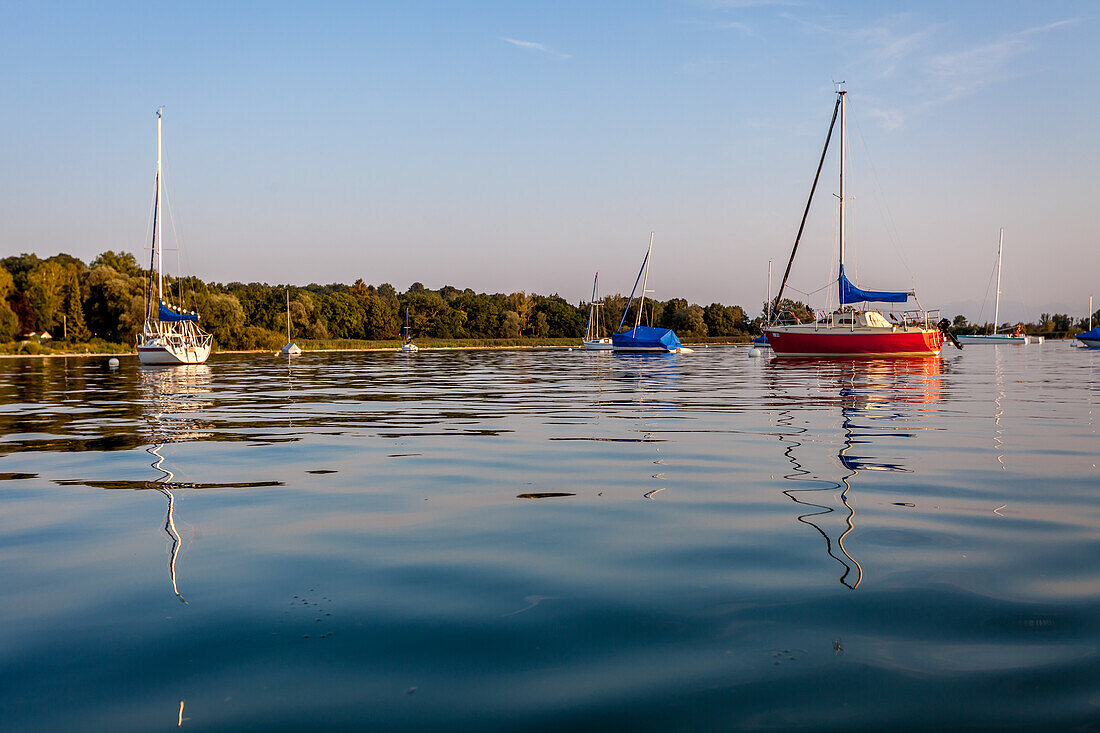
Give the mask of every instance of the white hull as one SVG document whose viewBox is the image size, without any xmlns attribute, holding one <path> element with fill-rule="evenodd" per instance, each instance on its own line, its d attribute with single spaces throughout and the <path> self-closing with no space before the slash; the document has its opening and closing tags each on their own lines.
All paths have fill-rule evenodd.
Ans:
<svg viewBox="0 0 1100 733">
<path fill-rule="evenodd" d="M 957 336 L 958 341 L 963 344 L 979 345 L 980 344 L 992 345 L 1005 344 L 1023 345 L 1032 344 L 1040 344 L 1044 342 L 1044 337 L 1038 336 L 1029 336 L 1025 335 L 1017 336 L 1006 334 L 991 334 L 989 335 L 963 335 Z"/>
<path fill-rule="evenodd" d="M 583 342 L 583 349 L 588 350 L 605 351 L 612 350 L 613 346 L 610 338 L 605 338 L 601 339 L 596 339 Z"/>
<path fill-rule="evenodd" d="M 294 356 L 301 355 L 302 351 L 300 347 L 293 343 L 289 343 L 283 347 L 281 351 L 282 355 Z"/>
<path fill-rule="evenodd" d="M 1100 340 L 1088 339 L 1084 339 L 1078 338 L 1077 340 L 1085 347 L 1091 349 L 1100 349 Z"/>
<path fill-rule="evenodd" d="M 414 353 L 419 351 L 418 347 L 414 344 L 410 343 L 402 346 L 401 351 L 405 353 Z"/>
<path fill-rule="evenodd" d="M 210 346 L 186 347 L 172 347 L 151 343 L 137 346 L 139 359 L 142 365 L 167 365 L 200 364 L 205 362 L 210 354 Z"/>
</svg>

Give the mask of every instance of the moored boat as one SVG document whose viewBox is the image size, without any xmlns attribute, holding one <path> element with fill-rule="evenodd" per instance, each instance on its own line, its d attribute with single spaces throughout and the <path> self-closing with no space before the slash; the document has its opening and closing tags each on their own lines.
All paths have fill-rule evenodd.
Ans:
<svg viewBox="0 0 1100 733">
<path fill-rule="evenodd" d="M 294 343 L 292 339 L 291 328 L 291 320 L 289 294 L 289 284 L 286 290 L 287 322 L 288 343 L 281 348 L 281 354 L 288 356 L 296 356 L 302 353 L 301 348 Z"/>
<path fill-rule="evenodd" d="M 1077 334 L 1075 338 L 1084 346 L 1091 349 L 1100 349 L 1100 325 L 1086 332 Z"/>
<path fill-rule="evenodd" d="M 845 270 L 845 156 L 846 134 L 846 91 L 838 90 L 829 130 L 802 220 L 775 304 L 779 303 L 785 288 L 826 156 L 838 114 L 841 122 L 840 143 L 839 240 L 839 273 L 837 283 L 839 294 L 839 307 L 833 312 L 823 313 L 811 323 L 767 326 L 763 334 L 777 357 L 797 357 L 935 356 L 940 353 L 945 336 L 954 339 L 946 330 L 946 321 L 935 322 L 939 312 L 918 309 L 887 316 L 877 310 L 861 307 L 865 302 L 905 303 L 916 294 L 912 291 L 878 291 L 861 289 L 850 281 Z"/>
<path fill-rule="evenodd" d="M 402 340 L 403 342 L 400 350 L 405 353 L 414 353 L 419 351 L 418 346 L 412 342 L 411 331 L 409 323 L 409 310 L 406 306 L 406 321 L 405 325 L 402 329 Z"/>
<path fill-rule="evenodd" d="M 162 166 L 162 109 L 157 110 L 157 164 L 151 257 L 146 302 L 146 315 L 142 330 L 138 337 L 136 348 L 140 362 L 144 365 L 163 365 L 200 364 L 206 361 L 211 351 L 212 337 L 198 326 L 199 314 L 174 307 L 165 302 L 163 282 L 163 234 L 162 219 L 164 204 L 162 194 L 163 177 Z M 157 307 L 153 307 L 154 288 L 157 296 Z"/>
<path fill-rule="evenodd" d="M 684 347 L 672 329 L 640 325 L 644 308 L 645 296 L 647 289 L 649 266 L 654 236 L 652 231 L 649 246 L 642 266 L 616 333 L 611 337 L 613 352 L 656 353 L 687 353 L 693 351 Z M 640 281 L 642 286 L 634 327 L 624 331 L 623 327 Z"/>
<path fill-rule="evenodd" d="M 997 333 L 999 318 L 999 304 L 1001 293 L 1001 275 L 1004 229 L 1003 226 L 1000 230 L 998 249 L 996 274 L 995 309 L 992 334 L 983 334 L 961 335 L 957 336 L 959 342 L 963 344 L 982 344 L 987 345 L 1010 344 L 1018 345 L 1039 344 L 1044 343 L 1044 336 L 1030 336 L 1022 333 L 1022 328 L 1019 324 L 1012 333 Z"/>
<path fill-rule="evenodd" d="M 589 317 L 585 335 L 582 343 L 585 350 L 607 351 L 613 348 L 612 339 L 601 335 L 599 324 L 599 309 L 604 305 L 599 302 L 598 277 L 598 271 L 595 274 L 592 298 L 590 302 Z"/>
</svg>

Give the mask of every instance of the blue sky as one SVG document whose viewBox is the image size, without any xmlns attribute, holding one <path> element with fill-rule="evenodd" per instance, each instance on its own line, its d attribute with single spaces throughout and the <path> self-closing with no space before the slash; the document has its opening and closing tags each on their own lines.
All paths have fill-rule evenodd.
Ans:
<svg viewBox="0 0 1100 733">
<path fill-rule="evenodd" d="M 850 93 L 850 242 L 860 285 L 876 288 L 917 286 L 923 304 L 977 314 L 993 267 L 998 227 L 1005 226 L 1005 318 L 1034 317 L 1043 309 L 1084 313 L 1100 264 L 1096 172 L 1100 170 L 1097 5 L 1091 2 L 853 3 L 688 0 L 663 2 L 9 4 L 0 27 L 5 163 L 0 169 L 0 253 L 65 251 L 89 259 L 104 249 L 125 249 L 144 256 L 155 152 L 155 108 L 163 103 L 171 201 L 184 242 L 184 268 L 207 279 L 279 282 L 390 282 L 403 289 L 415 280 L 492 291 L 558 292 L 574 301 L 586 297 L 594 269 L 608 291 L 628 291 L 652 229 L 657 233 L 651 278 L 657 296 L 741 304 L 755 311 L 764 295 L 768 259 L 781 271 L 793 239 L 833 104 L 833 80 L 844 80 Z M 831 157 L 791 282 L 806 293 L 827 284 L 835 253 L 835 155 Z"/>
</svg>

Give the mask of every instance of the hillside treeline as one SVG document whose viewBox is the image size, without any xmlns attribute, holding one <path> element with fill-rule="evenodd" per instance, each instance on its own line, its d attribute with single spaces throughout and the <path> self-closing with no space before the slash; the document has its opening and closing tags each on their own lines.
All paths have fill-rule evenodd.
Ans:
<svg viewBox="0 0 1100 733">
<path fill-rule="evenodd" d="M 384 340 L 396 338 L 408 312 L 413 337 L 448 339 L 582 338 L 588 320 L 588 303 L 572 304 L 560 296 L 523 293 L 489 294 L 448 286 L 433 291 L 416 282 L 403 293 L 390 284 L 368 285 L 360 279 L 353 284 L 290 286 L 290 312 L 295 340 L 353 339 Z M 56 341 L 83 343 L 96 340 L 132 346 L 146 314 L 148 276 L 130 253 L 107 251 L 88 264 L 64 253 L 43 260 L 32 253 L 0 259 L 0 341 L 9 342 L 29 333 L 48 331 Z M 206 283 L 192 277 L 164 278 L 170 303 L 200 313 L 200 325 L 214 335 L 217 349 L 278 349 L 286 340 L 286 286 L 255 283 Z M 715 303 L 704 307 L 675 297 L 666 301 L 647 301 L 643 323 L 672 328 L 683 340 L 710 337 L 748 339 L 759 330 L 759 321 L 749 319 L 743 308 Z M 628 302 L 626 296 L 614 295 L 602 298 L 601 323 L 616 327 Z"/>
<path fill-rule="evenodd" d="M 407 311 L 413 337 L 453 340 L 474 339 L 582 338 L 588 318 L 588 303 L 571 304 L 558 295 L 481 293 L 449 286 L 433 291 L 416 282 L 402 293 L 390 284 L 368 285 L 361 279 L 352 284 L 290 286 L 290 303 L 293 337 L 298 340 L 391 340 L 397 338 Z M 106 251 L 87 264 L 65 253 L 42 259 L 31 253 L 0 259 L 0 342 L 18 341 L 26 334 L 48 331 L 55 341 L 72 344 L 95 343 L 132 346 L 144 320 L 149 276 L 130 253 Z M 217 349 L 278 349 L 286 340 L 286 286 L 255 283 L 206 283 L 193 277 L 164 279 L 171 304 L 201 313 L 201 326 L 214 335 Z M 750 318 L 741 306 L 713 303 L 705 307 L 675 298 L 665 301 L 646 301 L 643 324 L 671 328 L 685 341 L 712 338 L 746 340 L 761 332 L 761 317 Z M 1036 323 L 1022 324 L 1023 332 L 1058 337 L 1086 329 L 1087 318 L 1043 313 Z M 628 299 L 618 294 L 601 299 L 601 322 L 606 335 L 618 325 Z M 954 317 L 953 330 L 959 333 L 991 333 L 994 324 L 971 324 L 962 315 Z M 785 300 L 777 311 L 789 318 L 793 313 L 804 323 L 813 316 L 803 303 Z M 1005 324 L 1000 329 L 1010 331 L 1014 324 Z M 1100 324 L 1100 309 L 1092 318 Z"/>
</svg>

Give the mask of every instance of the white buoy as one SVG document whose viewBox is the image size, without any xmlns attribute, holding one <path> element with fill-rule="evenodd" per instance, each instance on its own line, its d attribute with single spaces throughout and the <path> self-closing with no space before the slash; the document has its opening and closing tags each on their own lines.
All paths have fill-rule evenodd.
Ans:
<svg viewBox="0 0 1100 733">
<path fill-rule="evenodd" d="M 748 353 L 749 358 L 758 358 L 762 356 L 762 352 L 759 348 L 753 347 Z"/>
<path fill-rule="evenodd" d="M 118 368 L 120 361 L 116 358 L 110 358 L 108 362 L 109 367 L 114 368 Z"/>
</svg>

